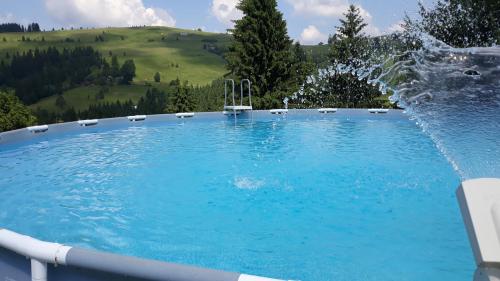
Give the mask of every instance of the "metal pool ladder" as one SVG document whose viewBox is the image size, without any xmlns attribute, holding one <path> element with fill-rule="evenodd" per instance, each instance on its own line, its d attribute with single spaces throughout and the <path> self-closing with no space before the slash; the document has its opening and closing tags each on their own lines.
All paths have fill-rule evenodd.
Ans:
<svg viewBox="0 0 500 281">
<path fill-rule="evenodd" d="M 240 97 L 240 105 L 236 105 L 235 96 L 235 83 L 233 79 L 226 79 L 224 82 L 224 92 L 225 96 L 224 103 L 223 114 L 228 115 L 237 115 L 243 113 L 247 111 L 253 111 L 251 96 L 251 81 L 248 79 L 242 79 L 240 83 L 240 88 L 241 92 Z M 243 87 L 244 89 L 245 81 L 248 85 L 248 91 L 249 105 L 243 105 L 244 92 Z M 227 102 L 228 97 L 227 86 L 228 82 L 231 82 L 232 88 L 232 105 L 228 105 L 228 100 Z"/>
</svg>

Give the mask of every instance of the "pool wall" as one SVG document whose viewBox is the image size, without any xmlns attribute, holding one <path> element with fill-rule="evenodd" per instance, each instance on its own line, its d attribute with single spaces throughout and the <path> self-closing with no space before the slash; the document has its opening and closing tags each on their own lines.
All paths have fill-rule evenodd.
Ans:
<svg viewBox="0 0 500 281">
<path fill-rule="evenodd" d="M 84 132 L 91 132 L 95 128 L 112 128 L 118 126 L 140 126 L 144 124 L 152 125 L 167 122 L 189 122 L 193 120 L 234 120 L 251 118 L 257 120 L 269 120 L 270 115 L 276 119 L 292 119 L 299 116 L 303 117 L 306 116 L 313 118 L 349 118 L 359 116 L 373 116 L 373 118 L 409 118 L 405 114 L 403 110 L 390 110 L 386 113 L 382 114 L 378 114 L 370 113 L 368 109 L 340 109 L 335 113 L 319 113 L 317 109 L 290 109 L 286 115 L 273 115 L 267 110 L 256 110 L 239 115 L 237 117 L 224 115 L 220 112 L 200 112 L 189 118 L 180 118 L 173 114 L 148 115 L 146 119 L 142 121 L 132 121 L 125 117 L 99 119 L 97 124 L 89 126 L 83 126 L 76 121 L 72 122 L 53 124 L 48 125 L 48 130 L 37 133 L 32 132 L 25 128 L 0 133 L 0 145 L 35 139 L 43 139 L 44 136 L 53 136 L 58 134 Z"/>
</svg>

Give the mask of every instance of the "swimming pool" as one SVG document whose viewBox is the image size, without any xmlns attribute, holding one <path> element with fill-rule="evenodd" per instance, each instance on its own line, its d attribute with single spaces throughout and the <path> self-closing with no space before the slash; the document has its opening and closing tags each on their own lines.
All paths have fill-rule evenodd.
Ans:
<svg viewBox="0 0 500 281">
<path fill-rule="evenodd" d="M 236 121 L 219 113 L 198 114 L 192 119 L 179 119 L 162 116 L 149 118 L 143 123 L 103 122 L 96 126 L 81 128 L 74 124 L 63 124 L 28 140 L 10 142 L 4 135 L 4 144 L 0 144 L 0 226 L 42 239 L 129 255 L 278 278 L 311 281 L 334 280 L 470 280 L 475 267 L 454 194 L 461 179 L 428 137 L 400 110 L 384 115 L 370 115 L 364 110 L 341 110 L 334 114 L 319 114 L 315 111 L 292 111 L 286 116 L 273 116 L 266 112 L 254 112 L 252 118 L 239 117 Z"/>
</svg>

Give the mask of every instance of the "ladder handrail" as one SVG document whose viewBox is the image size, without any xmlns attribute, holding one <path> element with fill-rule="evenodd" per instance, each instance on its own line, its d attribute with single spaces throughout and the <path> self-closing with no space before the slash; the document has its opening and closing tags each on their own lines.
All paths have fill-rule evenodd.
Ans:
<svg viewBox="0 0 500 281">
<path fill-rule="evenodd" d="M 235 95 L 234 97 L 235 89 L 235 83 L 233 79 L 225 79 L 224 84 L 225 101 L 224 105 L 227 106 L 227 82 L 229 82 L 229 80 L 232 84 L 232 94 L 233 106 L 235 106 Z"/>
<path fill-rule="evenodd" d="M 244 82 L 247 82 L 248 84 L 248 90 L 249 102 L 249 106 L 252 107 L 251 94 L 251 81 L 248 79 L 242 79 L 240 83 L 241 93 L 241 103 L 239 104 L 243 105 L 243 90 Z"/>
</svg>

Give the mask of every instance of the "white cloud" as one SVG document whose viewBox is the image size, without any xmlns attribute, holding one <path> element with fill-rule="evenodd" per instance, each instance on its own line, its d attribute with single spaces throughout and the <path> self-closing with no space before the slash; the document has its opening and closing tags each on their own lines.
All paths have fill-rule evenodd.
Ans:
<svg viewBox="0 0 500 281">
<path fill-rule="evenodd" d="M 343 17 L 343 14 L 348 10 L 350 3 L 346 0 L 286 0 L 291 4 L 293 8 L 295 13 L 302 15 L 308 15 L 330 17 Z M 359 5 L 357 6 L 360 10 L 361 15 L 367 20 L 371 20 L 371 15 Z"/>
<path fill-rule="evenodd" d="M 326 42 L 328 38 L 328 36 L 322 33 L 318 30 L 316 26 L 312 25 L 307 26 L 302 32 L 300 36 L 300 40 L 299 41 L 303 44 L 316 44 L 320 42 Z"/>
<path fill-rule="evenodd" d="M 392 25 L 387 29 L 388 33 L 401 32 L 405 29 L 402 26 L 404 22 L 402 21 L 398 21 L 400 22 L 395 23 Z"/>
<path fill-rule="evenodd" d="M 303 16 L 343 18 L 348 9 L 350 5 L 349 0 L 287 0 L 292 6 L 295 14 Z M 373 18 L 371 14 L 360 5 L 355 5 L 360 9 L 360 14 L 368 25 L 364 30 L 365 34 L 376 36 L 381 34 L 381 30 L 372 23 Z"/>
<path fill-rule="evenodd" d="M 243 17 L 243 13 L 236 7 L 239 1 L 240 0 L 213 0 L 212 2 L 211 11 L 218 21 L 229 27 L 231 27 L 234 25 L 233 20 L 241 19 Z"/>
<path fill-rule="evenodd" d="M 0 14 L 0 23 L 7 23 L 14 22 L 15 20 L 15 18 L 13 14 L 11 13 L 7 13 L 5 14 Z"/>
<path fill-rule="evenodd" d="M 176 21 L 167 11 L 159 8 L 145 7 L 142 0 L 44 0 L 47 10 L 52 17 L 63 24 L 75 26 L 82 25 L 101 27 L 108 26 L 139 26 L 143 25 L 152 26 L 175 26 Z"/>
<path fill-rule="evenodd" d="M 374 25 L 370 23 L 368 23 L 368 25 L 362 30 L 367 34 L 373 36 L 378 36 L 382 35 L 382 33 L 379 28 Z"/>
</svg>

